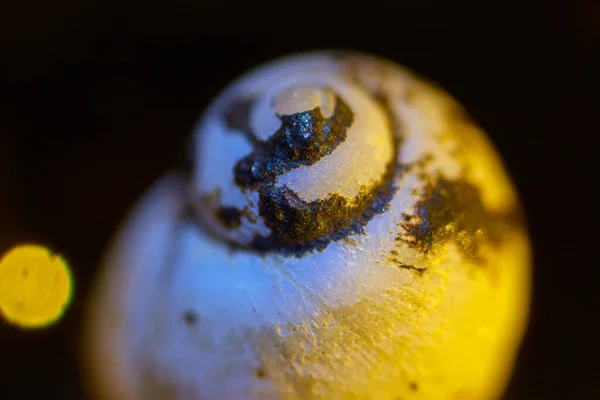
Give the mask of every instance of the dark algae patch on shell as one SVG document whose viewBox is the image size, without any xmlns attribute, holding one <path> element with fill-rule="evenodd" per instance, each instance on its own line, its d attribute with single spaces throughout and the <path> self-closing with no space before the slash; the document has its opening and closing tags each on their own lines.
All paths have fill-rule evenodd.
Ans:
<svg viewBox="0 0 600 400">
<path fill-rule="evenodd" d="M 219 220 L 223 225 L 229 227 L 227 228 L 233 229 L 238 228 L 241 224 L 241 218 L 243 214 L 242 211 L 237 208 L 233 207 L 219 207 L 216 213 Z"/>
<path fill-rule="evenodd" d="M 326 199 L 322 199 L 312 202 L 305 202 L 292 191 L 284 187 L 276 187 L 272 185 L 262 187 L 259 204 L 260 213 L 263 217 L 267 226 L 272 229 L 272 234 L 268 237 L 255 237 L 254 246 L 259 249 L 277 248 L 284 251 L 299 254 L 315 249 L 320 250 L 326 247 L 329 242 L 339 240 L 351 234 L 362 233 L 364 226 L 374 215 L 384 212 L 387 208 L 395 190 L 393 183 L 394 168 L 390 166 L 386 175 L 380 180 L 367 188 L 363 186 L 355 199 L 351 200 L 337 194 L 332 195 Z"/>
<path fill-rule="evenodd" d="M 348 104 L 336 93 L 336 104 L 331 116 L 325 118 L 319 106 L 313 109 L 288 115 L 278 115 L 282 126 L 265 141 L 252 140 L 253 152 L 236 163 L 233 180 L 244 190 L 256 190 L 259 194 L 259 212 L 266 226 L 272 230 L 269 236 L 256 235 L 250 247 L 262 252 L 275 250 L 286 254 L 300 256 L 313 250 L 323 250 L 330 242 L 342 239 L 352 234 L 362 233 L 364 226 L 374 215 L 385 211 L 395 191 L 394 182 L 398 172 L 396 161 L 398 142 L 394 143 L 394 155 L 383 176 L 368 186 L 363 186 L 354 198 L 349 198 L 333 193 L 326 198 L 308 202 L 289 188 L 275 185 L 277 177 L 299 167 L 312 165 L 330 154 L 346 140 L 347 132 L 354 120 L 354 113 Z M 241 100 L 231 104 L 225 116 L 228 125 L 242 131 L 251 138 L 257 138 L 250 130 L 247 117 L 253 100 Z M 217 218 L 231 228 L 238 226 L 239 211 L 219 208 Z"/>
<path fill-rule="evenodd" d="M 252 153 L 238 162 L 235 168 L 235 180 L 238 185 L 247 188 L 263 183 L 271 182 L 278 176 L 301 166 L 309 166 L 331 153 L 337 146 L 345 141 L 348 129 L 352 124 L 354 117 L 351 109 L 340 97 L 336 95 L 336 107 L 332 115 L 328 118 L 324 117 L 319 107 L 303 112 L 280 116 L 281 126 L 267 141 L 256 142 Z"/>
<path fill-rule="evenodd" d="M 438 177 L 426 186 L 422 197 L 416 206 L 416 217 L 404 220 L 401 224 L 411 239 L 401 239 L 425 253 L 431 252 L 435 246 L 452 240 L 456 243 L 464 257 L 478 264 L 485 264 L 485 260 L 480 253 L 480 247 L 484 242 L 496 246 L 501 244 L 505 234 L 517 226 L 523 226 L 518 208 L 507 213 L 494 213 L 486 210 L 482 201 L 479 189 L 470 183 L 461 180 L 455 181 Z"/>
<path fill-rule="evenodd" d="M 228 128 L 242 132 L 245 136 L 253 145 L 257 145 L 259 141 L 252 129 L 250 125 L 250 112 L 255 102 L 255 98 L 236 98 L 225 110 L 223 117 Z"/>
</svg>

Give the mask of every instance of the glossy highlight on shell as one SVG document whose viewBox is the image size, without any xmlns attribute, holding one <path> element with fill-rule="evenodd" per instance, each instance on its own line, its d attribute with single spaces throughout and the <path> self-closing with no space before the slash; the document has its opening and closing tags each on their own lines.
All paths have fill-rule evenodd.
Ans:
<svg viewBox="0 0 600 400">
<path fill-rule="evenodd" d="M 351 52 L 318 52 L 283 58 L 255 69 L 228 86 L 206 110 L 193 133 L 191 172 L 173 171 L 157 182 L 133 211 L 107 255 L 88 326 L 91 380 L 100 399 L 353 399 L 489 399 L 500 395 L 509 375 L 526 322 L 529 286 L 529 246 L 516 194 L 491 144 L 458 104 L 440 89 L 387 60 Z"/>
</svg>

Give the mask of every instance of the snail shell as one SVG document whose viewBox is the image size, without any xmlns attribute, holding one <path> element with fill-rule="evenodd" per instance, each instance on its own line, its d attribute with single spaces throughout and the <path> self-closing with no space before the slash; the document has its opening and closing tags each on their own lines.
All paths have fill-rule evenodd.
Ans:
<svg viewBox="0 0 600 400">
<path fill-rule="evenodd" d="M 227 87 L 207 109 L 192 137 L 192 173 L 171 172 L 157 182 L 134 209 L 109 251 L 90 312 L 87 347 L 92 385 L 100 399 L 332 399 L 336 398 L 413 399 L 489 399 L 500 395 L 508 377 L 525 326 L 529 289 L 529 243 L 520 217 L 518 198 L 493 148 L 457 103 L 444 92 L 389 61 L 358 53 L 322 52 L 284 58 L 253 70 Z"/>
</svg>

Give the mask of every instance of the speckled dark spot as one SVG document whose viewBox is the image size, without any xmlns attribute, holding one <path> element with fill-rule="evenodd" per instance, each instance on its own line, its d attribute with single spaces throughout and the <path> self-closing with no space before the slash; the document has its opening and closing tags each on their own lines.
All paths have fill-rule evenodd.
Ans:
<svg viewBox="0 0 600 400">
<path fill-rule="evenodd" d="M 353 121 L 354 117 L 351 109 L 341 97 L 336 96 L 336 106 L 330 118 L 325 118 L 319 106 L 312 110 L 279 117 L 282 123 L 279 129 L 265 141 L 255 143 L 252 153 L 239 161 L 235 167 L 235 182 L 243 188 L 255 188 L 261 184 L 274 181 L 276 177 L 298 167 L 311 165 L 330 153 L 346 139 L 347 132 Z"/>
<path fill-rule="evenodd" d="M 479 189 L 471 184 L 464 181 L 453 181 L 439 177 L 427 185 L 421 199 L 416 206 L 416 216 L 409 221 L 405 221 L 402 225 L 410 237 L 406 238 L 399 238 L 425 253 L 432 251 L 436 245 L 452 240 L 457 244 L 463 256 L 476 263 L 482 264 L 486 263 L 479 252 L 481 243 L 485 242 L 494 245 L 500 244 L 505 233 L 516 224 L 520 224 L 517 211 L 504 214 L 488 212 L 483 205 Z"/>
<path fill-rule="evenodd" d="M 409 389 L 412 391 L 417 391 L 418 389 L 418 383 L 414 381 L 411 381 L 409 384 Z"/>
<path fill-rule="evenodd" d="M 237 208 L 233 207 L 222 207 L 217 208 L 216 215 L 218 220 L 226 227 L 230 229 L 234 229 L 238 228 L 241 224 L 242 211 Z"/>
<path fill-rule="evenodd" d="M 264 369 L 260 368 L 257 368 L 255 372 L 258 379 L 264 379 L 266 377 L 266 373 L 265 373 Z"/>
<path fill-rule="evenodd" d="M 198 317 L 195 312 L 191 311 L 192 310 L 188 310 L 183 313 L 183 314 L 182 318 L 186 325 L 190 326 L 194 326 L 198 320 Z"/>
<path fill-rule="evenodd" d="M 228 128 L 236 130 L 240 132 L 254 145 L 258 144 L 259 141 L 252 129 L 250 125 L 250 114 L 256 98 L 237 98 L 227 106 L 224 112 L 224 120 Z"/>
<path fill-rule="evenodd" d="M 391 257 L 390 259 L 389 257 L 389 261 L 399 267 L 399 268 L 411 270 L 415 272 L 421 277 L 426 270 L 426 268 L 419 267 L 415 267 L 414 265 L 407 264 L 400 261 L 395 257 Z M 392 255 L 394 251 L 395 250 L 392 250 Z"/>
</svg>

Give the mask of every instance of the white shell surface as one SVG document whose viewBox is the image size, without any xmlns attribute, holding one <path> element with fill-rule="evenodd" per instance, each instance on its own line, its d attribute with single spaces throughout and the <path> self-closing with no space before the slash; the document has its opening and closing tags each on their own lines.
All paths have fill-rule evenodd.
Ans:
<svg viewBox="0 0 600 400">
<path fill-rule="evenodd" d="M 460 218 L 448 220 L 438 241 L 427 251 L 413 242 L 418 232 L 406 222 L 417 219 L 424 230 L 424 216 L 443 218 L 424 209 L 423 201 L 440 181 L 459 182 L 474 190 L 485 215 L 509 215 L 517 204 L 516 195 L 494 151 L 476 126 L 454 116 L 459 107 L 444 93 L 389 62 L 362 55 L 318 53 L 286 58 L 247 74 L 225 91 L 208 110 L 196 134 L 198 166 L 191 180 L 175 173 L 160 180 L 132 213 L 108 255 L 91 312 L 88 349 L 92 380 L 100 399 L 326 399 L 339 398 L 488 399 L 499 395 L 510 371 L 526 319 L 529 278 L 529 247 L 523 228 L 508 218 L 499 242 L 492 240 L 492 231 L 482 219 L 480 228 L 471 233 Z M 277 127 L 272 100 L 283 89 L 320 81 L 348 97 L 348 103 L 369 110 L 369 127 L 383 114 L 382 128 L 401 133 L 396 156 L 401 167 L 395 176 L 396 189 L 386 211 L 375 215 L 364 225 L 364 231 L 330 243 L 323 251 L 313 251 L 299 257 L 232 249 L 184 214 L 190 194 L 221 187 L 221 201 L 228 204 L 247 204 L 248 198 L 231 183 L 231 168 L 252 149 L 243 135 L 229 133 L 216 116 L 227 101 L 239 94 L 262 93 L 250 122 L 263 140 Z M 359 146 L 312 177 L 319 163 L 332 158 L 334 153 L 302 171 L 293 170 L 278 179 L 308 199 L 320 198 L 336 190 L 354 193 L 357 183 L 376 177 L 378 161 L 363 166 L 364 160 L 388 157 L 389 148 L 379 154 L 360 154 Z M 268 227 L 245 225 L 235 239 L 242 242 L 257 230 L 267 233 Z M 370 92 L 385 96 L 392 118 L 381 111 L 381 105 L 366 95 Z M 483 262 L 464 251 L 464 244 L 476 243 Z M 305 99 L 306 105 L 325 104 L 326 98 Z M 387 143 L 383 134 L 372 149 Z"/>
</svg>

